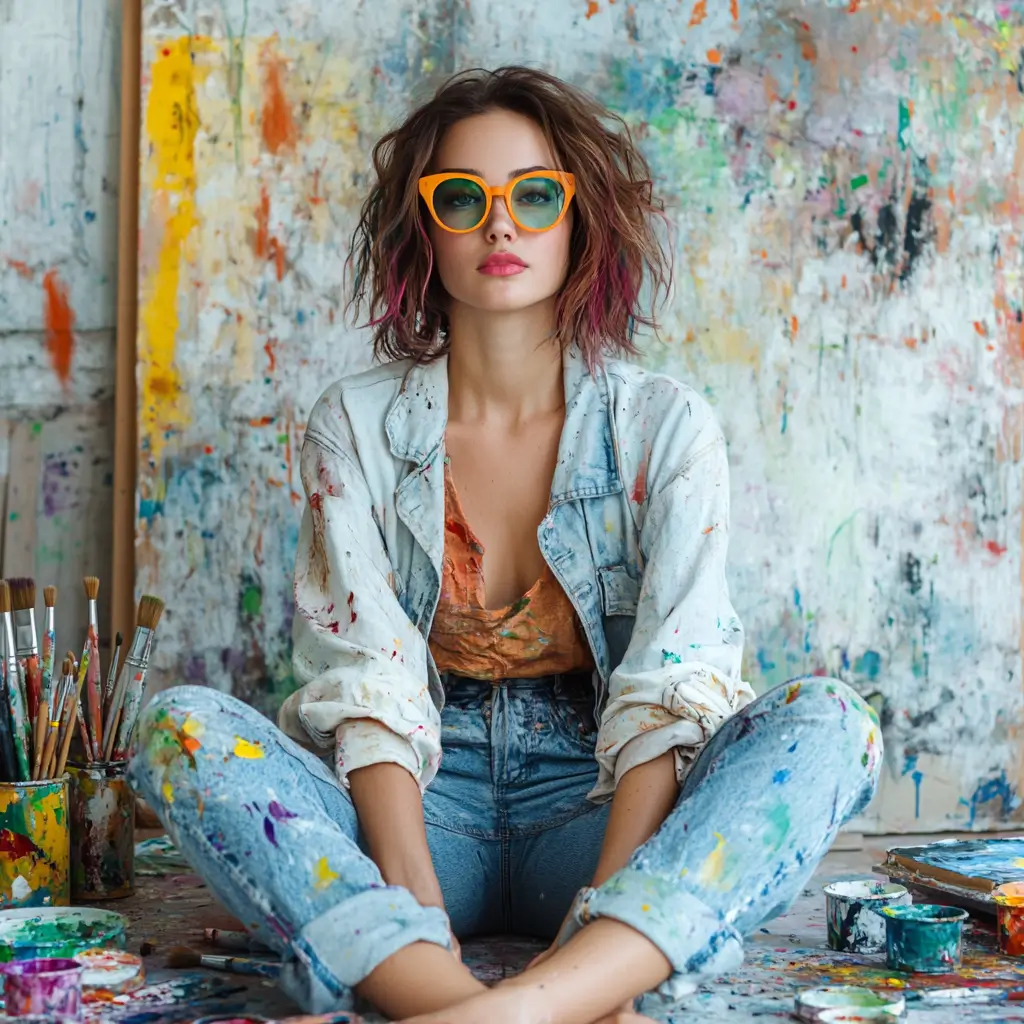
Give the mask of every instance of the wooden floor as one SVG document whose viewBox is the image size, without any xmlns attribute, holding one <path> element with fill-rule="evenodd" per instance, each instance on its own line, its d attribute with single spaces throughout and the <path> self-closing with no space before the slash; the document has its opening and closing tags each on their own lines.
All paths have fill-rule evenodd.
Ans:
<svg viewBox="0 0 1024 1024">
<path fill-rule="evenodd" d="M 669 1021 L 740 1021 L 789 1018 L 797 990 L 829 984 L 860 984 L 872 987 L 900 987 L 912 992 L 922 986 L 987 985 L 1024 988 L 1024 964 L 995 955 L 992 926 L 972 922 L 968 935 L 964 968 L 956 979 L 939 980 L 895 975 L 886 970 L 883 956 L 835 954 L 826 948 L 822 884 L 833 879 L 870 873 L 890 846 L 909 845 L 907 837 L 841 837 L 840 846 L 827 855 L 814 879 L 788 914 L 771 922 L 748 942 L 745 965 L 734 974 L 705 985 L 680 1008 L 662 1019 Z M 186 975 L 166 969 L 165 960 L 169 948 L 183 944 L 203 952 L 214 952 L 203 944 L 203 928 L 231 926 L 231 922 L 196 875 L 175 869 L 163 875 L 140 877 L 136 896 L 116 903 L 95 904 L 124 914 L 129 920 L 129 949 L 144 951 L 148 979 L 153 982 L 175 980 L 184 1006 L 174 1010 L 154 1008 L 135 1018 L 136 1024 L 190 1020 L 201 1013 L 234 1014 L 245 1011 L 275 1018 L 300 1012 L 271 982 L 202 970 Z M 466 942 L 463 956 L 480 978 L 491 982 L 519 970 L 541 945 L 527 940 L 493 939 Z M 1024 1003 L 1006 1002 L 990 1005 L 947 1005 L 926 1009 L 915 1008 L 910 996 L 909 1024 L 960 1024 L 964 1021 L 1024 1021 Z M 130 1007 L 93 1014 L 91 1022 L 121 1020 Z M 220 987 L 220 994 L 195 989 L 198 983 Z M 915 843 L 942 837 L 913 837 Z M 381 1021 L 379 1017 L 368 1015 L 367 1021 Z"/>
</svg>

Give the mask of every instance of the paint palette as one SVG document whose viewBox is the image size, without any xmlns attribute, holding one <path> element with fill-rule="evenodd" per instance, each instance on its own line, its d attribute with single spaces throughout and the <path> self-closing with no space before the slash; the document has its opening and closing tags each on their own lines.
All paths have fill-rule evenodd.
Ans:
<svg viewBox="0 0 1024 1024">
<path fill-rule="evenodd" d="M 898 993 L 874 991 L 868 988 L 853 986 L 828 986 L 800 991 L 795 998 L 795 1014 L 799 1020 L 810 1022 L 823 1022 L 847 1019 L 873 1019 L 895 1021 L 907 1011 L 905 997 Z"/>
<path fill-rule="evenodd" d="M 41 958 L 72 958 L 84 949 L 100 947 L 124 948 L 126 921 L 121 915 L 109 911 L 80 907 L 18 909 L 0 912 L 0 962 Z"/>
</svg>

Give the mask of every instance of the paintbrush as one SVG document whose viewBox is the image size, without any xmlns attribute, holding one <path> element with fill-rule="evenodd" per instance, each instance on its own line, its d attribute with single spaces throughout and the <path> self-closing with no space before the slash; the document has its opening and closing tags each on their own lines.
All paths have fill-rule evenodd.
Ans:
<svg viewBox="0 0 1024 1024">
<path fill-rule="evenodd" d="M 77 678 L 73 680 L 67 701 L 69 708 L 66 716 L 68 721 L 62 732 L 59 749 L 55 778 L 61 778 L 65 768 L 76 721 L 81 726 L 80 716 L 82 711 L 81 702 L 81 693 L 89 662 L 89 653 L 87 649 L 83 654 L 82 660 L 78 663 Z M 86 757 L 90 754 L 86 736 L 84 740 Z"/>
<path fill-rule="evenodd" d="M 167 967 L 174 969 L 192 969 L 198 967 L 204 967 L 236 974 L 255 975 L 271 978 L 278 978 L 281 967 L 280 961 L 271 961 L 240 957 L 232 957 L 216 954 L 201 954 L 188 947 L 178 946 L 171 949 L 168 954 Z"/>
<path fill-rule="evenodd" d="M 53 684 L 52 680 L 55 655 L 55 605 L 58 589 L 54 586 L 45 586 L 44 591 L 45 614 L 42 641 L 42 697 L 48 704 L 52 701 L 53 693 Z"/>
<path fill-rule="evenodd" d="M 21 671 L 17 651 L 11 604 L 11 592 L 7 581 L 0 581 L 0 616 L 2 620 L 5 645 L 6 684 L 5 695 L 10 711 L 13 743 L 16 757 L 18 781 L 30 781 L 31 770 L 30 763 L 32 726 L 28 718 L 21 686 Z"/>
<path fill-rule="evenodd" d="M 105 717 L 112 701 L 116 680 L 118 659 L 123 640 L 122 634 L 119 630 L 116 634 L 103 695 L 103 711 Z M 105 731 L 100 743 L 101 749 L 105 749 L 106 734 Z"/>
<path fill-rule="evenodd" d="M 265 945 L 245 931 L 222 929 L 207 927 L 204 931 L 204 942 L 219 948 L 245 952 L 251 952 L 259 950 L 269 950 Z"/>
<path fill-rule="evenodd" d="M 126 759 L 141 708 L 145 687 L 145 679 L 152 650 L 154 635 L 164 607 L 163 601 L 153 595 L 144 595 L 139 602 L 135 634 L 124 660 L 111 710 L 115 708 L 122 714 L 115 733 L 112 728 L 105 754 L 107 760 L 119 761 Z"/>
<path fill-rule="evenodd" d="M 35 580 L 27 576 L 8 579 L 11 591 L 14 622 L 16 649 L 25 689 L 26 708 L 30 723 L 36 723 L 42 696 L 42 679 L 35 619 L 36 587 Z"/>
<path fill-rule="evenodd" d="M 39 778 L 49 778 L 56 767 L 55 759 L 60 727 L 64 715 L 69 693 L 74 684 L 73 669 L 73 658 L 64 658 L 61 668 L 61 676 L 52 698 L 49 726 L 43 758 L 43 768 Z"/>
<path fill-rule="evenodd" d="M 0 772 L 3 776 L 3 781 L 18 781 L 18 764 L 15 752 L 10 708 L 6 695 L 6 683 L 7 663 L 5 653 L 5 643 L 2 630 L 0 630 Z"/>
<path fill-rule="evenodd" d="M 88 576 L 83 578 L 83 585 L 88 603 L 88 624 L 86 644 L 89 650 L 89 669 L 86 677 L 87 725 L 90 746 L 87 750 L 87 756 L 97 762 L 102 758 L 101 741 L 102 719 L 102 693 L 98 633 L 98 623 L 97 602 L 100 584 L 98 577 Z"/>
</svg>

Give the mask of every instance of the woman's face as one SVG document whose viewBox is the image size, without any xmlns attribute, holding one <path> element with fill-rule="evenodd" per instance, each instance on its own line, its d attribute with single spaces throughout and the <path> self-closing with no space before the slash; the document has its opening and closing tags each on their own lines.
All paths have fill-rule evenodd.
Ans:
<svg viewBox="0 0 1024 1024">
<path fill-rule="evenodd" d="M 569 268 L 569 245 L 573 214 L 572 206 L 557 227 L 539 233 L 519 229 L 510 216 L 503 197 L 494 197 L 487 220 L 478 228 L 462 235 L 443 230 L 429 214 L 425 215 L 437 270 L 444 288 L 453 301 L 484 312 L 511 312 L 530 307 L 553 297 L 564 284 Z M 504 110 L 494 110 L 459 121 L 448 130 L 437 149 L 428 173 L 455 171 L 474 173 L 491 186 L 501 186 L 527 169 L 562 170 L 537 123 L 524 116 Z M 488 258 L 497 253 L 509 253 L 521 260 L 525 267 L 502 268 L 487 264 Z"/>
</svg>

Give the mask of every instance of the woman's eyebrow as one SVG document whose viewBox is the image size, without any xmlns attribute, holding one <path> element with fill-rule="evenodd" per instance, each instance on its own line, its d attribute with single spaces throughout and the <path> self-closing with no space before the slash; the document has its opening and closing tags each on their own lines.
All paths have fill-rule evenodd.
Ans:
<svg viewBox="0 0 1024 1024">
<path fill-rule="evenodd" d="M 478 169 L 451 167 L 440 169 L 439 173 L 454 173 L 471 174 L 477 177 L 483 177 L 483 175 Z M 530 167 L 517 169 L 511 172 L 508 176 L 509 180 L 534 171 L 546 170 L 549 169 L 541 165 L 536 165 Z"/>
</svg>

